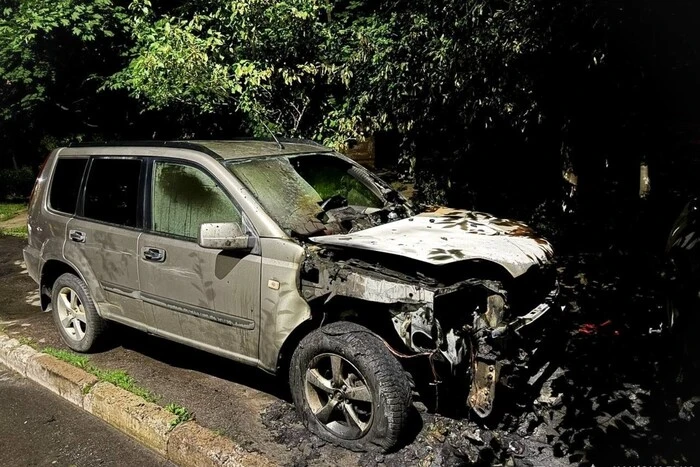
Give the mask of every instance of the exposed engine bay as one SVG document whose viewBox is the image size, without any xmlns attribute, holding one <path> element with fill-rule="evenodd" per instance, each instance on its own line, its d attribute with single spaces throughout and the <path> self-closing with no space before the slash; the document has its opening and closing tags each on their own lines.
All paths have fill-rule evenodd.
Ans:
<svg viewBox="0 0 700 467">
<path fill-rule="evenodd" d="M 354 257 L 346 250 L 333 247 L 322 247 L 309 245 L 303 267 L 301 287 L 303 296 L 311 303 L 320 302 L 327 304 L 337 297 L 348 297 L 370 302 L 384 304 L 400 345 L 386 344 L 399 357 L 411 358 L 421 355 L 427 357 L 431 364 L 440 363 L 448 374 L 433 370 L 436 380 L 470 380 L 469 393 L 464 395 L 464 403 L 482 418 L 491 413 L 501 367 L 507 360 L 507 341 L 524 327 L 540 318 L 553 306 L 557 294 L 556 283 L 553 274 L 539 274 L 535 296 L 550 287 L 543 295 L 522 301 L 515 290 L 512 299 L 505 286 L 517 282 L 513 280 L 479 279 L 468 277 L 475 270 L 462 264 L 461 276 L 453 276 L 455 269 L 439 272 L 434 268 L 426 268 L 417 262 L 401 258 L 375 257 L 381 264 L 370 262 L 373 254 L 353 251 Z M 541 298 L 542 302 L 530 309 L 524 310 L 536 298 Z M 400 264 L 404 265 L 404 271 L 397 270 Z M 483 269 L 483 265 L 471 265 Z"/>
</svg>

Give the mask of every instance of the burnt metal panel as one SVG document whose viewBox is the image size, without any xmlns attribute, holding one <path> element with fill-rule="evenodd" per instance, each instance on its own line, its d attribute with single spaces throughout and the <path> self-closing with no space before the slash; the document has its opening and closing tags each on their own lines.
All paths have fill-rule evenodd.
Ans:
<svg viewBox="0 0 700 467">
<path fill-rule="evenodd" d="M 468 260 L 485 260 L 501 265 L 515 278 L 523 274 L 532 266 L 549 263 L 553 254 L 551 245 L 545 240 L 535 235 L 530 228 L 519 222 L 496 218 L 482 213 L 444 208 L 432 213 L 427 213 L 370 228 L 355 233 L 312 237 L 311 241 L 320 244 L 354 248 L 375 251 L 409 258 L 433 265 L 443 265 Z"/>
</svg>

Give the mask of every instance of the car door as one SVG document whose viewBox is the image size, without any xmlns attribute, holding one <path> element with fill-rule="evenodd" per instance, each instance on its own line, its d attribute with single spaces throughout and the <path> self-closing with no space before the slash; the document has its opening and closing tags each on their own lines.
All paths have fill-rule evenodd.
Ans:
<svg viewBox="0 0 700 467">
<path fill-rule="evenodd" d="M 100 311 L 105 317 L 138 327 L 152 323 L 152 319 L 146 315 L 138 294 L 139 286 L 137 264 L 137 254 L 138 238 L 141 233 L 143 209 L 141 184 L 145 175 L 144 160 L 137 158 L 101 157 L 92 159 L 89 165 L 83 193 L 76 214 L 67 224 L 67 236 L 63 250 L 64 257 L 77 268 L 85 278 L 90 288 L 101 287 L 107 303 L 98 303 Z"/>
<path fill-rule="evenodd" d="M 202 167 L 185 161 L 169 160 L 154 160 L 149 168 L 150 184 L 148 196 L 149 228 L 140 238 L 138 245 L 139 257 L 138 266 L 141 295 L 145 306 L 152 309 L 158 334 L 201 348 L 240 360 L 255 362 L 258 357 L 261 257 L 248 251 L 228 251 L 201 248 L 197 242 L 200 224 L 214 222 L 237 222 L 246 232 L 241 211 L 213 176 Z"/>
</svg>

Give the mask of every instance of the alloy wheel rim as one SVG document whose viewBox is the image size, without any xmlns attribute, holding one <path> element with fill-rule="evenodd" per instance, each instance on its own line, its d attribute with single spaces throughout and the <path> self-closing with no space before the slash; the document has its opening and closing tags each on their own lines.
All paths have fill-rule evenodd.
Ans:
<svg viewBox="0 0 700 467">
<path fill-rule="evenodd" d="M 69 287 L 63 287 L 58 294 L 58 302 L 56 306 L 60 324 L 66 334 L 71 340 L 78 341 L 83 339 L 87 329 L 87 321 L 84 306 L 76 291 Z"/>
<path fill-rule="evenodd" d="M 365 379 L 356 367 L 346 359 L 338 355 L 330 353 L 325 353 L 317 356 L 310 362 L 305 375 L 306 386 L 305 391 L 307 402 L 316 419 L 327 429 L 335 435 L 344 439 L 358 439 L 365 435 L 371 428 L 375 405 L 373 396 Z"/>
</svg>

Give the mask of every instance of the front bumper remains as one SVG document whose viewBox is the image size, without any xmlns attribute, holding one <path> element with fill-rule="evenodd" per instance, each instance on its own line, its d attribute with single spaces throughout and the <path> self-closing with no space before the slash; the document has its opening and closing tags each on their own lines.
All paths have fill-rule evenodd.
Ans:
<svg viewBox="0 0 700 467">
<path fill-rule="evenodd" d="M 557 283 L 555 288 L 549 293 L 545 299 L 545 301 L 527 313 L 516 318 L 507 325 L 508 330 L 517 334 L 524 328 L 531 325 L 544 316 L 551 310 L 556 307 L 559 296 L 559 287 Z"/>
<path fill-rule="evenodd" d="M 528 312 L 519 316 L 507 323 L 492 327 L 488 326 L 484 320 L 475 324 L 476 331 L 473 338 L 472 369 L 472 379 L 471 386 L 467 400 L 467 404 L 479 417 L 486 418 L 492 411 L 496 385 L 506 357 L 505 353 L 506 344 L 510 337 L 524 337 L 520 334 L 536 322 L 542 322 L 541 318 L 547 316 L 554 309 L 558 308 L 559 287 L 557 283 L 555 288 L 549 293 L 543 302 Z"/>
</svg>

